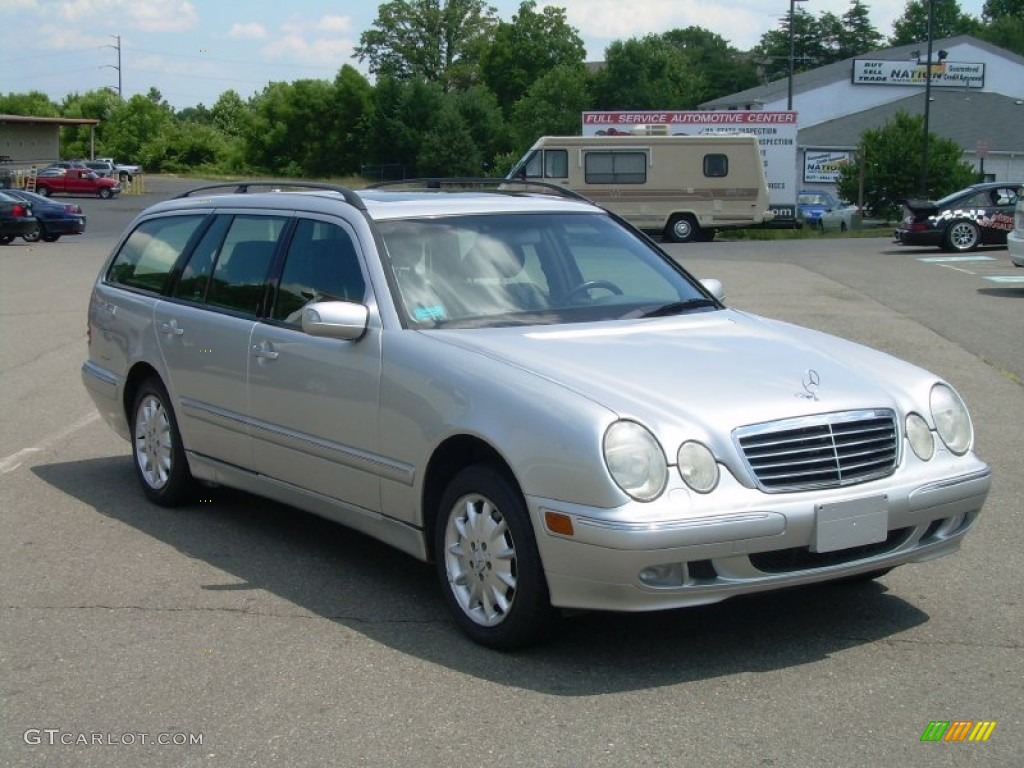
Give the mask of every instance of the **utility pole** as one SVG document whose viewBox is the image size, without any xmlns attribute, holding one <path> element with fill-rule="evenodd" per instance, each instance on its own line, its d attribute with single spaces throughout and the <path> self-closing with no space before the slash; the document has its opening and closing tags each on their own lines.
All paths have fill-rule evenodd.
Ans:
<svg viewBox="0 0 1024 768">
<path fill-rule="evenodd" d="M 117 70 L 118 76 L 118 81 L 117 90 L 119 98 L 123 98 L 122 87 L 121 47 L 121 39 L 120 35 L 109 35 L 117 41 L 117 45 L 111 45 L 109 44 L 102 47 L 114 48 L 117 52 L 117 65 L 103 65 L 103 68 L 113 68 Z"/>
<path fill-rule="evenodd" d="M 933 41 L 934 6 L 934 0 L 927 0 L 928 5 L 926 71 L 925 86 L 925 99 L 923 119 L 923 131 L 922 156 L 920 175 L 920 192 L 922 199 L 928 199 L 928 158 L 931 79 L 932 69 Z"/>
</svg>

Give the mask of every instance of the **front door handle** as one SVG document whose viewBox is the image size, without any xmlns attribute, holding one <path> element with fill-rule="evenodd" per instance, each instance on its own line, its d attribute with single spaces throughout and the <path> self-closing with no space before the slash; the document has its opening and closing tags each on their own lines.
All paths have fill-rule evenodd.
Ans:
<svg viewBox="0 0 1024 768">
<path fill-rule="evenodd" d="M 184 328 L 179 327 L 176 320 L 174 319 L 161 324 L 161 331 L 166 334 L 171 335 L 180 336 L 184 334 Z"/>
<path fill-rule="evenodd" d="M 275 360 L 279 357 L 279 353 L 273 350 L 267 342 L 263 342 L 259 345 L 252 345 L 252 352 L 253 356 L 259 359 Z"/>
</svg>

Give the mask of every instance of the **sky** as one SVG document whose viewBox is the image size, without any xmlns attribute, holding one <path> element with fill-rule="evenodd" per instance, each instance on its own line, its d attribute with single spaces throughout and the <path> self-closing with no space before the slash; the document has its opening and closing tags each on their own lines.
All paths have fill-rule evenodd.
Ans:
<svg viewBox="0 0 1024 768">
<path fill-rule="evenodd" d="M 360 36 L 376 21 L 378 5 L 370 0 L 244 0 L 0 0 L 0 24 L 6 44 L 0 50 L 0 94 L 40 90 L 59 103 L 67 94 L 118 85 L 118 41 L 122 92 L 126 98 L 154 87 L 177 109 L 200 104 L 211 106 L 222 92 L 232 88 L 245 98 L 261 91 L 270 82 L 314 78 L 332 79 L 346 62 L 367 75 L 367 66 L 351 56 Z M 754 47 L 765 32 L 777 28 L 790 9 L 786 0 L 564 0 L 557 2 L 538 1 L 538 8 L 554 5 L 566 8 L 568 22 L 579 31 L 586 47 L 588 61 L 601 60 L 610 42 L 697 25 L 718 34 L 740 51 Z M 902 15 L 907 0 L 866 0 L 872 23 L 885 37 L 891 33 L 892 21 Z M 850 0 L 798 0 L 814 17 L 828 10 L 840 16 L 850 7 Z M 490 0 L 502 20 L 510 21 L 520 6 L 520 0 Z M 962 11 L 980 17 L 983 0 L 959 0 Z"/>
</svg>

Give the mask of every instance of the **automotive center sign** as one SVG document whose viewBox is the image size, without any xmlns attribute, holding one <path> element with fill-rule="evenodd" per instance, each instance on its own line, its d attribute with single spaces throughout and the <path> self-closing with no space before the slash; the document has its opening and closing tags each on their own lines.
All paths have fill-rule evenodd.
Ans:
<svg viewBox="0 0 1024 768">
<path fill-rule="evenodd" d="M 771 208 L 778 219 L 795 218 L 796 181 L 797 115 L 796 111 L 757 111 L 723 110 L 719 111 L 595 111 L 582 113 L 582 136 L 605 135 L 609 136 L 642 134 L 652 126 L 665 126 L 669 135 L 754 134 L 759 141 L 769 193 Z"/>
</svg>

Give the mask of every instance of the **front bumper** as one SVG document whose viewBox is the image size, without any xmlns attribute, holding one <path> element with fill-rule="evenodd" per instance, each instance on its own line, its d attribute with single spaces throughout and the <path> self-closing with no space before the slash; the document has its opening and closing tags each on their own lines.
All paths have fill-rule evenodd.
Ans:
<svg viewBox="0 0 1024 768">
<path fill-rule="evenodd" d="M 762 505 L 745 505 L 741 511 L 655 523 L 609 522 L 587 517 L 563 503 L 533 498 L 528 499 L 553 606 L 568 608 L 626 611 L 660 610 L 712 603 L 739 595 L 837 579 L 946 555 L 956 551 L 980 512 L 991 485 L 990 469 L 974 458 L 955 477 L 905 484 L 889 482 L 863 484 L 828 493 L 827 504 L 883 496 L 887 514 L 883 540 L 832 551 L 813 551 L 820 523 L 823 494 L 789 494 L 774 496 L 761 494 Z M 571 537 L 548 532 L 543 521 L 548 510 L 571 516 L 575 531 Z"/>
</svg>

